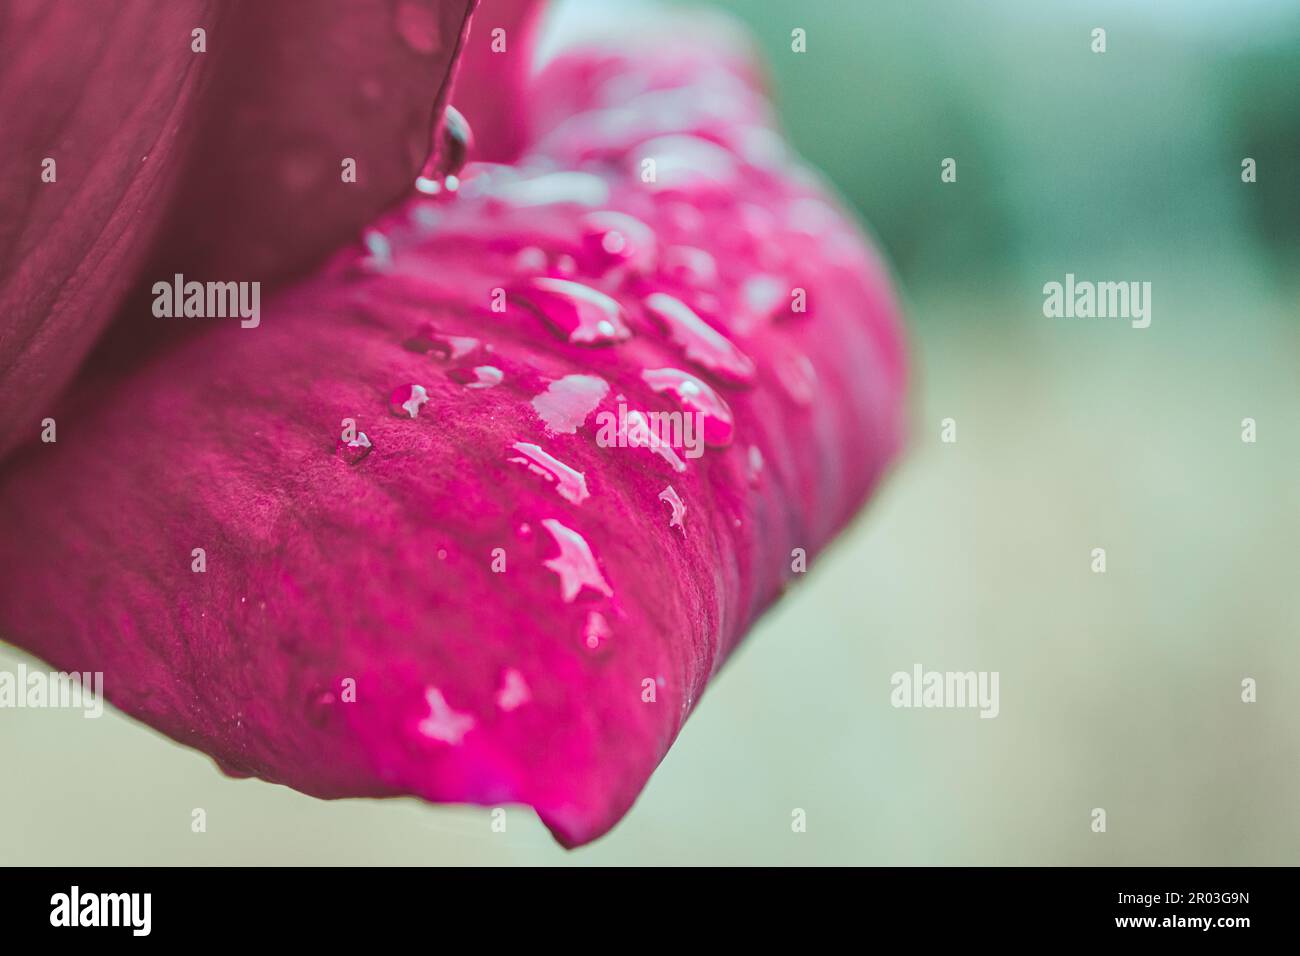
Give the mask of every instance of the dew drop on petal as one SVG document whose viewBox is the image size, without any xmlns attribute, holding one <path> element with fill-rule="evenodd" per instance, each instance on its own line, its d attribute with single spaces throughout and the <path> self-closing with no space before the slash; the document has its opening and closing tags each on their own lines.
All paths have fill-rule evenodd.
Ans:
<svg viewBox="0 0 1300 956">
<path fill-rule="evenodd" d="M 709 385 L 690 373 L 675 368 L 645 369 L 641 378 L 657 393 L 668 393 L 674 396 L 685 411 L 701 416 L 703 424 L 703 438 L 706 443 L 715 447 L 725 447 L 731 443 L 734 432 L 734 420 L 730 408 L 722 397 Z"/>
<path fill-rule="evenodd" d="M 746 470 L 748 481 L 752 486 L 756 486 L 759 482 L 764 466 L 764 460 L 763 455 L 760 449 L 757 445 L 750 445 L 747 454 Z"/>
<path fill-rule="evenodd" d="M 718 279 L 718 270 L 715 258 L 705 250 L 689 246 L 673 246 L 665 251 L 662 273 L 666 278 L 688 287 L 707 286 L 715 284 Z"/>
<path fill-rule="evenodd" d="M 336 455 L 350 465 L 356 465 L 367 456 L 372 449 L 372 444 L 364 432 L 357 432 L 356 437 L 350 440 L 340 437 L 336 444 Z"/>
<path fill-rule="evenodd" d="M 459 187 L 458 175 L 464 167 L 472 147 L 473 137 L 468 121 L 456 108 L 448 104 L 435 132 L 431 152 L 416 182 L 417 190 L 427 195 L 436 195 L 456 192 Z"/>
<path fill-rule="evenodd" d="M 815 367 L 807 356 L 802 354 L 796 354 L 782 357 L 777 363 L 776 368 L 777 376 L 789 396 L 799 405 L 806 407 L 812 404 L 815 398 L 818 384 Z"/>
<path fill-rule="evenodd" d="M 582 375 L 568 375 L 549 384 L 546 390 L 533 398 L 531 404 L 536 413 L 551 431 L 558 433 L 574 434 L 609 391 L 609 384 L 598 376 Z"/>
<path fill-rule="evenodd" d="M 367 229 L 362 236 L 362 243 L 366 251 L 366 256 L 360 260 L 360 267 L 369 272 L 381 272 L 391 268 L 393 260 L 391 242 L 385 234 L 376 229 Z"/>
<path fill-rule="evenodd" d="M 625 266 L 634 274 L 644 274 L 652 269 L 656 255 L 654 231 L 643 222 L 627 214 L 611 211 L 601 211 L 586 215 L 582 221 L 582 265 L 585 272 L 594 275 L 602 275 L 616 267 Z"/>
<path fill-rule="evenodd" d="M 529 702 L 532 698 L 530 689 L 523 676 L 517 669 L 507 668 L 503 675 L 503 684 L 496 696 L 496 703 L 501 710 L 508 712 L 512 711 Z"/>
<path fill-rule="evenodd" d="M 422 323 L 411 336 L 402 341 L 403 348 L 409 351 L 428 355 L 444 360 L 459 360 L 469 355 L 482 346 L 482 342 L 475 337 L 448 335 L 441 333 L 430 323 Z"/>
<path fill-rule="evenodd" d="M 610 345 L 628 338 L 632 334 L 624 319 L 622 307 L 612 297 L 581 283 L 561 278 L 537 277 L 525 281 L 514 290 L 514 297 L 545 321 L 554 331 L 571 343 L 592 346 Z"/>
<path fill-rule="evenodd" d="M 477 389 L 492 388 L 501 383 L 504 377 L 502 371 L 494 366 L 485 365 L 466 368 L 453 369 L 447 373 L 451 379 L 468 388 Z"/>
<path fill-rule="evenodd" d="M 670 506 L 671 512 L 669 526 L 679 528 L 685 535 L 684 522 L 685 506 L 678 494 L 672 486 L 668 485 L 658 495 L 659 500 L 665 502 Z"/>
<path fill-rule="evenodd" d="M 417 417 L 420 409 L 428 400 L 427 392 L 423 386 L 416 384 L 400 385 L 390 393 L 388 405 L 390 413 L 398 417 L 404 417 L 413 419 Z"/>
<path fill-rule="evenodd" d="M 557 556 L 544 562 L 545 566 L 560 576 L 561 598 L 567 603 L 571 603 L 584 588 L 590 588 L 609 597 L 613 597 L 613 590 L 605 579 L 586 540 L 577 532 L 552 518 L 542 520 L 542 524 L 553 537 L 560 550 Z"/>
<path fill-rule="evenodd" d="M 603 646 L 612 635 L 612 631 L 605 617 L 600 612 L 593 610 L 588 612 L 583 631 L 583 640 L 586 647 L 591 650 L 597 650 Z"/>
<path fill-rule="evenodd" d="M 626 422 L 622 429 L 620 444 L 629 447 L 644 447 L 661 457 L 671 465 L 676 472 L 683 472 L 687 469 L 685 464 L 669 442 L 655 432 L 645 414 L 638 410 L 627 410 L 626 415 Z"/>
<path fill-rule="evenodd" d="M 536 444 L 515 442 L 512 448 L 523 456 L 508 459 L 513 463 L 523 464 L 532 472 L 555 484 L 557 492 L 564 498 L 574 504 L 580 504 L 590 496 L 588 491 L 584 474 L 574 469 L 545 451 Z"/>
<path fill-rule="evenodd" d="M 754 381 L 755 369 L 753 361 L 728 339 L 705 322 L 686 304 L 666 293 L 654 293 L 646 297 L 644 304 L 648 312 L 661 324 L 674 344 L 681 348 L 686 358 L 708 370 L 738 384 L 746 384 Z"/>
<path fill-rule="evenodd" d="M 475 725 L 475 720 L 471 715 L 455 711 L 449 704 L 440 690 L 435 687 L 427 687 L 425 693 L 425 699 L 430 711 L 429 716 L 423 719 L 418 726 L 419 732 L 425 736 L 454 746 L 460 744 L 465 736 Z"/>
</svg>

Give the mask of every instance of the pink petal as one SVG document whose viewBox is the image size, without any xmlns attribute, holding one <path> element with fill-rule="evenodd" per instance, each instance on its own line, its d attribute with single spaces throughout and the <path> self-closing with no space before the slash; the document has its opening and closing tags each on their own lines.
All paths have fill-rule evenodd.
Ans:
<svg viewBox="0 0 1300 956">
<path fill-rule="evenodd" d="M 416 198 L 375 224 L 392 252 L 380 273 L 363 269 L 364 248 L 343 251 L 323 273 L 266 303 L 261 327 L 216 326 L 103 393 L 76 392 L 61 409 L 59 443 L 33 447 L 0 478 L 0 625 L 7 636 L 62 668 L 105 671 L 105 693 L 119 708 L 216 757 L 230 772 L 260 776 L 322 797 L 416 795 L 435 801 L 530 804 L 566 846 L 602 835 L 630 808 L 723 660 L 791 579 L 791 549 L 815 555 L 862 504 L 901 446 L 905 371 L 898 312 L 886 272 L 853 225 L 790 159 L 748 149 L 768 128 L 750 67 L 733 36 L 656 13 L 651 22 L 623 25 L 630 44 L 607 37 L 552 61 L 528 96 L 539 137 L 514 169 L 469 166 L 458 197 Z M 647 413 L 682 411 L 678 398 L 645 381 L 644 371 L 677 368 L 684 351 L 644 304 L 655 293 L 675 296 L 753 364 L 747 388 L 708 365 L 692 371 L 726 402 L 731 442 L 696 457 L 667 446 L 684 469 L 643 448 L 601 446 L 597 419 L 622 404 Z M 517 301 L 494 311 L 495 291 L 556 270 L 620 303 L 631 337 L 599 349 L 567 340 Z M 685 132 L 717 145 L 740 176 L 677 187 L 675 196 L 644 187 L 628 159 L 647 141 Z M 635 267 L 583 258 L 586 213 L 604 210 L 645 223 L 657 253 Z M 767 272 L 759 257 L 796 269 L 817 308 L 797 321 L 743 312 L 746 282 Z M 502 378 L 494 388 L 472 389 L 446 374 L 450 354 L 407 347 L 426 322 L 443 335 L 477 339 Z M 585 476 L 580 502 L 509 458 L 522 443 Z M 512 185 L 554 173 L 585 176 L 562 202 L 511 202 Z M 415 417 L 389 414 L 392 390 L 418 382 L 426 393 Z M 574 379 L 599 384 L 560 397 L 574 408 L 537 410 L 537 398 Z M 689 507 L 690 529 L 673 527 L 660 493 L 668 486 Z M 814 243 L 798 230 L 808 202 L 825 209 L 824 233 Z M 748 226 L 759 211 L 773 224 L 760 251 Z M 566 124 L 566 118 L 591 109 L 620 111 L 616 117 Z M 651 93 L 679 96 L 676 128 Z M 206 550 L 206 572 L 192 571 L 194 548 Z M 581 200 L 606 195 L 594 211 Z"/>
</svg>

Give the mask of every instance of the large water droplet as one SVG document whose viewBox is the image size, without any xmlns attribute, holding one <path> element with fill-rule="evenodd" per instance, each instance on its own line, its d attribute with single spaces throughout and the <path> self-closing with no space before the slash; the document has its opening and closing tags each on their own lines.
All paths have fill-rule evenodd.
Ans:
<svg viewBox="0 0 1300 956">
<path fill-rule="evenodd" d="M 551 455 L 535 444 L 520 442 L 515 442 L 512 447 L 524 457 L 512 457 L 511 462 L 523 464 L 536 474 L 555 484 L 557 492 L 565 499 L 575 504 L 580 504 L 587 499 L 589 495 L 584 474 L 574 469 Z"/>
<path fill-rule="evenodd" d="M 452 380 L 472 389 L 481 389 L 494 387 L 503 381 L 503 372 L 498 368 L 488 365 L 469 367 L 450 370 L 447 374 Z"/>
<path fill-rule="evenodd" d="M 734 420 L 731 410 L 723 398 L 710 386 L 695 376 L 682 370 L 670 368 L 644 370 L 641 377 L 657 393 L 667 392 L 673 395 L 685 410 L 702 417 L 704 442 L 715 447 L 723 447 L 731 443 L 734 432 Z"/>
<path fill-rule="evenodd" d="M 546 561 L 544 565 L 560 577 L 562 599 L 567 603 L 572 602 L 584 588 L 590 588 L 609 597 L 613 597 L 613 591 L 601 572 L 586 540 L 577 532 L 567 527 L 555 519 L 548 518 L 541 522 L 550 533 L 561 551 L 557 556 Z"/>
<path fill-rule="evenodd" d="M 495 188 L 491 195 L 493 199 L 517 208 L 526 208 L 560 204 L 591 206 L 603 205 L 609 199 L 609 187 L 603 179 L 590 173 L 576 171 L 549 172 L 535 177 L 508 181 Z"/>
<path fill-rule="evenodd" d="M 756 370 L 753 361 L 729 340 L 705 322 L 686 304 L 666 293 L 654 293 L 646 297 L 644 304 L 647 310 L 664 328 L 675 345 L 682 349 L 687 358 L 708 370 L 738 384 L 748 384 L 754 380 Z"/>
<path fill-rule="evenodd" d="M 624 320 L 622 309 L 616 301 L 607 295 L 581 283 L 559 278 L 539 277 L 527 280 L 515 290 L 514 297 L 544 320 L 550 327 L 573 344 L 596 346 L 610 345 L 628 338 L 631 333 Z"/>
<path fill-rule="evenodd" d="M 372 444 L 364 432 L 357 432 L 355 438 L 348 439 L 341 436 L 336 442 L 336 456 L 350 465 L 356 465 L 368 455 L 372 449 Z"/>
<path fill-rule="evenodd" d="M 413 419 L 417 417 L 420 409 L 428 400 L 427 390 L 422 386 L 417 384 L 408 384 L 396 387 L 390 395 L 388 404 L 390 413 L 398 417 L 407 417 Z"/>
<path fill-rule="evenodd" d="M 658 495 L 659 500 L 665 502 L 670 506 L 671 512 L 669 526 L 679 528 L 685 535 L 684 522 L 685 506 L 678 494 L 672 486 L 668 485 Z"/>
<path fill-rule="evenodd" d="M 416 189 L 427 195 L 436 195 L 456 192 L 459 187 L 459 174 L 465 165 L 472 146 L 473 137 L 468 121 L 456 108 L 448 104 L 445 108 L 443 116 L 434 134 L 433 146 L 429 157 L 416 181 Z"/>
<path fill-rule="evenodd" d="M 536 413 L 551 431 L 558 433 L 574 434 L 609 391 L 608 382 L 596 376 L 584 375 L 568 375 L 549 384 L 546 390 L 533 398 L 531 404 Z"/>
</svg>

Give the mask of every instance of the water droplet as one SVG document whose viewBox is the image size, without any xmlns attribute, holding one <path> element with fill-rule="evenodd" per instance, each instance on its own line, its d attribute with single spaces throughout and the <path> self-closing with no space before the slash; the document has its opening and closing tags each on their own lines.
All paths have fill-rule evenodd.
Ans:
<svg viewBox="0 0 1300 956">
<path fill-rule="evenodd" d="M 758 446 L 752 445 L 748 447 L 747 460 L 747 477 L 749 482 L 752 486 L 756 486 L 759 482 L 764 466 L 764 458 L 762 453 Z"/>
<path fill-rule="evenodd" d="M 584 645 L 591 650 L 597 650 L 612 637 L 612 631 L 606 619 L 600 612 L 593 610 L 588 613 L 583 630 Z"/>
<path fill-rule="evenodd" d="M 589 497 L 585 475 L 552 456 L 535 444 L 520 442 L 515 442 L 512 447 L 525 457 L 511 457 L 510 462 L 523 464 L 531 471 L 554 483 L 560 496 L 575 504 L 580 504 Z"/>
<path fill-rule="evenodd" d="M 514 297 L 545 321 L 550 327 L 573 344 L 596 346 L 609 345 L 626 339 L 632 334 L 623 319 L 623 310 L 616 301 L 607 295 L 583 284 L 569 280 L 545 277 L 537 277 L 527 280 L 515 290 Z"/>
<path fill-rule="evenodd" d="M 641 377 L 657 393 L 670 392 L 686 411 L 700 415 L 703 420 L 703 438 L 706 443 L 715 447 L 725 447 L 731 443 L 734 432 L 734 420 L 731 410 L 723 398 L 710 386 L 698 378 L 682 370 L 670 368 L 644 370 Z"/>
<path fill-rule="evenodd" d="M 718 270 L 716 261 L 712 255 L 704 250 L 689 246 L 674 246 L 665 251 L 663 266 L 663 274 L 671 280 L 689 287 L 707 286 L 715 284 L 718 279 Z"/>
<path fill-rule="evenodd" d="M 805 407 L 811 405 L 815 397 L 817 388 L 817 377 L 815 369 L 811 361 L 805 354 L 786 355 L 777 361 L 776 370 L 778 378 L 791 398 L 798 404 Z"/>
<path fill-rule="evenodd" d="M 755 367 L 753 361 L 736 347 L 733 343 L 705 322 L 688 306 L 676 298 L 665 293 L 653 293 L 645 299 L 644 304 L 647 310 L 664 328 L 675 345 L 682 349 L 686 357 L 706 369 L 735 383 L 748 384 L 755 379 Z"/>
<path fill-rule="evenodd" d="M 551 431 L 558 433 L 574 434 L 609 391 L 609 384 L 597 376 L 581 375 L 568 375 L 549 384 L 546 390 L 532 399 L 531 404 L 536 413 Z"/>
<path fill-rule="evenodd" d="M 713 142 L 689 135 L 670 135 L 656 138 L 643 143 L 636 152 L 632 169 L 639 175 L 643 159 L 654 158 L 656 165 L 656 175 L 653 181 L 647 183 L 637 174 L 636 181 L 641 187 L 656 193 L 673 192 L 695 197 L 730 194 L 737 172 L 736 162 L 727 150 Z"/>
<path fill-rule="evenodd" d="M 658 499 L 665 502 L 670 506 L 671 512 L 669 526 L 679 528 L 685 535 L 684 522 L 685 506 L 678 494 L 672 486 L 668 485 L 658 494 Z"/>
<path fill-rule="evenodd" d="M 513 266 L 515 271 L 524 274 L 535 274 L 545 270 L 548 264 L 546 253 L 540 248 L 536 246 L 528 246 L 521 249 L 514 255 Z"/>
<path fill-rule="evenodd" d="M 602 211 L 588 214 L 582 221 L 583 268 L 588 274 L 601 275 L 617 267 L 626 267 L 630 273 L 643 274 L 652 270 L 656 253 L 655 233 L 643 222 L 622 212 Z"/>
<path fill-rule="evenodd" d="M 621 423 L 620 444 L 629 447 L 644 447 L 663 458 L 678 472 L 685 472 L 686 466 L 669 442 L 652 429 L 649 421 L 643 412 L 636 410 L 627 410 L 625 416 L 620 412 Z"/>
<path fill-rule="evenodd" d="M 544 562 L 545 566 L 560 576 L 561 595 L 564 602 L 571 603 L 585 587 L 598 591 L 608 597 L 613 597 L 613 591 L 602 574 L 587 542 L 579 533 L 567 527 L 555 519 L 548 518 L 541 522 L 553 537 L 561 552 L 557 556 Z"/>
<path fill-rule="evenodd" d="M 503 379 L 503 372 L 494 366 L 483 365 L 470 368 L 453 369 L 447 373 L 450 378 L 468 388 L 477 389 L 492 388 L 501 383 Z"/>
<path fill-rule="evenodd" d="M 605 181 L 590 173 L 574 171 L 548 173 L 533 177 L 505 182 L 493 191 L 492 198 L 518 208 L 525 208 L 559 204 L 571 204 L 587 206 L 600 206 L 608 202 L 609 188 Z"/>
<path fill-rule="evenodd" d="M 522 674 L 514 668 L 507 668 L 503 675 L 503 684 L 496 696 L 496 703 L 501 710 L 508 712 L 512 711 L 529 702 L 532 698 L 531 692 Z"/>
<path fill-rule="evenodd" d="M 408 417 L 412 419 L 417 417 L 420 409 L 428 400 L 427 392 L 423 386 L 416 384 L 400 385 L 391 392 L 389 399 L 389 412 L 398 417 Z"/>
<path fill-rule="evenodd" d="M 356 465 L 368 455 L 372 449 L 372 444 L 364 432 L 357 432 L 356 437 L 350 440 L 340 437 L 336 444 L 336 455 L 350 465 Z"/>
<path fill-rule="evenodd" d="M 443 360 L 458 360 L 472 353 L 483 345 L 479 339 L 467 336 L 446 335 L 438 332 L 431 323 L 422 323 L 412 335 L 403 341 L 403 347 L 409 351 L 430 355 Z"/>
<path fill-rule="evenodd" d="M 473 142 L 472 132 L 467 120 L 456 108 L 448 104 L 434 135 L 431 153 L 416 181 L 416 189 L 427 195 L 437 195 L 445 193 L 455 193 L 459 187 L 459 174 L 465 165 Z"/>
<path fill-rule="evenodd" d="M 393 260 L 391 244 L 387 236 L 378 230 L 374 229 L 367 229 L 362 236 L 362 242 L 367 254 L 360 262 L 361 269 L 371 272 L 381 272 L 391 268 Z"/>
<path fill-rule="evenodd" d="M 423 719 L 418 726 L 419 732 L 427 737 L 453 745 L 459 745 L 465 736 L 476 724 L 472 715 L 455 711 L 449 704 L 440 690 L 435 687 L 427 687 L 425 693 L 425 699 L 430 711 L 429 716 Z"/>
</svg>

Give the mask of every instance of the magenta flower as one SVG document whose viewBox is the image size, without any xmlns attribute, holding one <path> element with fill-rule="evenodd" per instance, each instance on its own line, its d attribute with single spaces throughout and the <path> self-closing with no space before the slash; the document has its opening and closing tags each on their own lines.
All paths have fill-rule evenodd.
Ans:
<svg viewBox="0 0 1300 956">
<path fill-rule="evenodd" d="M 347 16 L 276 41 L 276 16 L 234 4 L 208 33 L 210 65 L 187 60 L 194 10 L 110 25 L 98 65 L 139 82 L 141 68 L 126 51 L 175 31 L 185 56 L 165 56 L 152 106 L 106 118 L 106 104 L 75 106 L 64 133 L 38 130 L 41 105 L 12 96 L 27 67 L 0 60 L 0 109 L 32 157 L 60 142 L 122 143 L 93 163 L 59 162 L 59 183 L 23 185 L 17 237 L 3 232 L 5 316 L 1 388 L 26 447 L 0 472 L 0 630 L 59 668 L 105 672 L 106 696 L 124 711 L 215 757 L 228 772 L 273 780 L 321 797 L 417 795 L 432 801 L 531 805 L 567 847 L 600 837 L 630 808 L 715 672 L 761 612 L 863 503 L 900 446 L 905 373 L 898 314 L 885 270 L 856 228 L 777 137 L 746 46 L 724 25 L 621 12 L 613 29 L 548 38 L 561 49 L 529 76 L 529 5 L 484 3 L 471 27 L 452 100 L 475 127 L 469 165 L 457 168 L 467 139 L 453 113 L 442 129 L 443 152 L 421 171 L 405 142 L 435 99 L 460 35 L 464 3 L 347 4 Z M 145 293 L 177 271 L 198 279 L 265 280 L 296 270 L 352 229 L 362 239 L 266 301 L 255 328 L 229 318 L 157 319 Z M 109 317 L 115 315 L 114 341 L 52 402 Z M 190 333 L 143 361 L 127 354 L 182 326 Z M 340 158 L 359 156 L 357 184 L 339 180 Z M 57 443 L 35 442 L 44 416 L 57 420 Z M 419 172 L 418 189 L 368 223 Z M 50 44 L 45 20 L 21 27 Z M 158 167 L 136 170 L 140 144 Z M 246 35 L 244 53 L 215 49 Z M 190 70 L 211 70 L 206 92 Z"/>
</svg>

